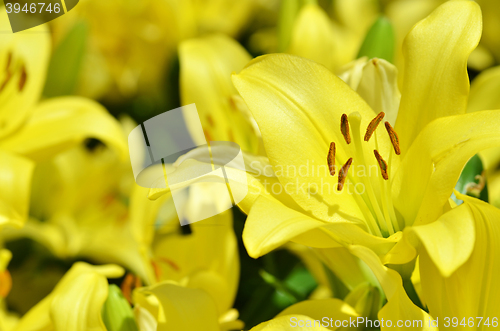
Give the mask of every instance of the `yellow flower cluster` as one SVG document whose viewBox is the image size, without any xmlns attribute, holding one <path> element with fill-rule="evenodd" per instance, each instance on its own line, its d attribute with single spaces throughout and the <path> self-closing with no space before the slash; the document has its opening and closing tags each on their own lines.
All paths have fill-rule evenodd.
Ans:
<svg viewBox="0 0 500 331">
<path fill-rule="evenodd" d="M 500 8 L 495 0 L 270 0 L 144 0 L 82 0 L 73 10 L 47 24 L 11 34 L 6 8 L 0 6 L 0 331 L 199 331 L 230 331 L 438 329 L 489 330 L 499 326 L 500 310 L 500 176 L 500 66 Z M 245 166 L 216 172 L 234 195 L 245 196 L 232 210 L 198 221 L 205 210 L 221 210 L 218 192 L 210 182 L 190 180 L 194 166 L 206 166 L 209 161 L 197 157 L 205 146 L 191 150 L 174 163 L 162 165 L 169 178 L 188 187 L 182 201 L 172 198 L 173 188 L 144 188 L 135 183 L 126 139 L 139 122 L 176 106 L 196 104 L 203 132 L 190 132 L 197 146 L 212 141 L 232 141 L 241 147 Z"/>
</svg>

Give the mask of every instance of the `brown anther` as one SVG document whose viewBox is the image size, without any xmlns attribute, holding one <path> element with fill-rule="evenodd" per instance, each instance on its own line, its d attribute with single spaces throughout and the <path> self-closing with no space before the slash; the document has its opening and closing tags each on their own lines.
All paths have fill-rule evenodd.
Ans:
<svg viewBox="0 0 500 331">
<path fill-rule="evenodd" d="M 392 127 L 389 122 L 386 121 L 385 123 L 385 127 L 386 127 L 388 133 L 396 155 L 400 155 L 401 153 L 400 147 L 399 144 L 399 140 L 398 136 L 396 132 Z"/>
<path fill-rule="evenodd" d="M 347 144 L 350 144 L 351 140 L 349 130 L 349 125 L 348 118 L 346 114 L 343 114 L 341 118 L 341 132 L 345 139 Z"/>
<path fill-rule="evenodd" d="M 374 150 L 374 154 L 378 162 L 379 166 L 381 170 L 382 176 L 385 180 L 388 180 L 387 164 L 377 150 Z"/>
<path fill-rule="evenodd" d="M 142 286 L 141 282 L 139 277 L 137 277 L 130 273 L 128 273 L 122 282 L 120 287 L 124 296 L 131 305 L 132 303 L 132 292 L 134 288 L 137 288 Z"/>
<path fill-rule="evenodd" d="M 22 92 L 26 83 L 27 79 L 27 74 L 25 66 L 23 65 L 21 69 L 21 76 L 20 74 L 18 89 L 19 87 L 19 92 Z"/>
<path fill-rule="evenodd" d="M 338 177 L 338 183 L 337 190 L 340 191 L 342 190 L 346 179 L 349 168 L 351 166 L 353 159 L 352 157 L 348 159 L 348 160 L 342 167 L 339 172 Z"/>
<path fill-rule="evenodd" d="M 384 118 L 385 114 L 384 112 L 380 112 L 369 124 L 367 127 L 366 132 L 363 140 L 368 142 L 374 132 L 383 118 Z"/>
<path fill-rule="evenodd" d="M 331 176 L 334 176 L 335 174 L 335 156 L 336 150 L 335 143 L 333 142 L 331 142 L 328 153 L 327 160 L 328 165 Z"/>
</svg>

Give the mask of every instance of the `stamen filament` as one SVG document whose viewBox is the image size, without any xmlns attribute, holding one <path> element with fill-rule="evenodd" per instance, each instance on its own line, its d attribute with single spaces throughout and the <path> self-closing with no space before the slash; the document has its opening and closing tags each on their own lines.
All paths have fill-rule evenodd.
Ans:
<svg viewBox="0 0 500 331">
<path fill-rule="evenodd" d="M 335 158 L 336 150 L 335 143 L 333 142 L 331 142 L 330 147 L 328 152 L 327 161 L 329 167 L 330 175 L 333 176 L 335 175 Z"/>
<path fill-rule="evenodd" d="M 364 138 L 364 141 L 368 142 L 374 132 L 383 118 L 384 118 L 385 114 L 384 112 L 380 112 L 369 124 L 366 131 Z"/>
<path fill-rule="evenodd" d="M 396 132 L 392 127 L 389 122 L 386 121 L 385 124 L 386 129 L 389 135 L 390 139 L 395 151 L 396 155 L 400 155 L 401 153 L 400 147 L 399 144 L 399 140 L 398 136 Z"/>
<path fill-rule="evenodd" d="M 365 165 L 368 164 L 365 159 L 363 145 L 361 141 L 361 134 L 360 132 L 361 116 L 356 112 L 350 115 L 351 123 L 353 123 L 353 133 L 356 155 L 356 156 L 360 161 L 360 163 Z M 375 214 L 378 221 L 380 227 L 383 232 L 388 233 L 387 225 L 383 223 L 385 219 L 377 200 L 372 186 L 370 181 L 363 176 L 361 178 L 366 188 L 366 191 L 371 207 Z"/>
<path fill-rule="evenodd" d="M 346 114 L 343 114 L 341 118 L 341 132 L 345 139 L 347 144 L 351 144 L 351 140 L 349 130 L 349 125 L 348 118 Z"/>
</svg>

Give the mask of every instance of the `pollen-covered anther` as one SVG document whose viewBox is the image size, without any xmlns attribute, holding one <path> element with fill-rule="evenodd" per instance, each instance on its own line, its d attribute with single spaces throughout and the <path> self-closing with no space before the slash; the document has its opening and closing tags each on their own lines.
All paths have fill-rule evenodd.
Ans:
<svg viewBox="0 0 500 331">
<path fill-rule="evenodd" d="M 331 142 L 328 153 L 327 157 L 327 161 L 331 177 L 335 175 L 335 156 L 336 150 L 335 143 L 333 142 Z"/>
<path fill-rule="evenodd" d="M 348 160 L 342 167 L 339 172 L 338 177 L 338 181 L 337 190 L 340 191 L 342 190 L 346 179 L 349 168 L 351 166 L 353 159 L 352 157 L 348 159 Z"/>
<path fill-rule="evenodd" d="M 368 142 L 372 135 L 375 131 L 379 124 L 382 120 L 384 118 L 385 114 L 384 112 L 380 112 L 369 124 L 367 127 L 366 132 L 363 140 Z"/>
<path fill-rule="evenodd" d="M 388 133 L 396 155 L 400 155 L 401 153 L 400 147 L 399 144 L 399 140 L 398 136 L 396 132 L 392 127 L 389 122 L 386 121 L 385 124 L 386 129 Z"/>
<path fill-rule="evenodd" d="M 374 154 L 378 162 L 379 166 L 381 170 L 382 176 L 385 180 L 388 180 L 387 164 L 377 150 L 374 150 Z"/>
<path fill-rule="evenodd" d="M 345 114 L 343 114 L 341 118 L 341 132 L 347 144 L 350 144 L 351 140 L 349 129 L 349 127 L 348 116 Z"/>
</svg>

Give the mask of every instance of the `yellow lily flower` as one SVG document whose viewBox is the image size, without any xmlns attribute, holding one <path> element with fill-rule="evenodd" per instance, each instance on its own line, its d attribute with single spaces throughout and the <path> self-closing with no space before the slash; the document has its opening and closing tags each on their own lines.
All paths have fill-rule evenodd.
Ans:
<svg viewBox="0 0 500 331">
<path fill-rule="evenodd" d="M 468 234 L 451 228 L 447 236 L 435 237 L 435 229 L 447 226 L 434 222 L 442 214 L 464 163 L 479 150 L 498 144 L 497 122 L 500 112 L 494 111 L 465 114 L 468 90 L 466 67 L 467 57 L 479 40 L 481 24 L 479 7 L 473 1 L 455 1 L 444 4 L 412 29 L 404 44 L 406 60 L 401 102 L 395 127 L 399 137 L 398 142 L 392 128 L 386 124 L 387 131 L 370 129 L 372 140 L 363 141 L 364 130 L 377 115 L 358 95 L 322 66 L 307 60 L 286 55 L 269 55 L 254 60 L 238 75 L 233 76 L 233 82 L 252 112 L 260 128 L 269 160 L 282 186 L 297 204 L 287 205 L 269 196 L 258 197 L 251 208 L 243 235 L 244 241 L 250 256 L 258 257 L 291 240 L 313 247 L 330 247 L 359 244 L 372 248 L 387 263 L 405 263 L 411 261 L 416 253 L 411 244 L 413 231 L 419 239 L 427 238 L 426 244 L 444 245 L 459 241 Z M 328 170 L 329 144 L 336 143 L 335 165 L 344 166 L 339 172 L 340 186 Z M 439 268 L 443 274 L 451 274 L 464 259 L 457 244 L 450 246 L 458 250 L 455 258 L 444 262 Z M 347 121 L 352 131 L 352 144 L 347 144 Z M 354 162 L 351 171 L 346 169 L 352 156 Z M 376 169 L 376 174 L 367 175 L 368 169 Z"/>
<path fill-rule="evenodd" d="M 106 331 L 101 314 L 102 307 L 108 296 L 108 283 L 106 278 L 117 278 L 123 275 L 124 270 L 120 266 L 112 265 L 92 266 L 82 262 L 74 263 L 74 265 L 61 280 L 51 293 L 22 317 L 14 330 L 24 331 L 33 330 L 73 330 L 77 331 L 98 330 Z"/>
<path fill-rule="evenodd" d="M 140 95 L 160 95 L 165 73 L 171 70 L 175 57 L 177 43 L 185 39 L 212 32 L 219 32 L 233 36 L 238 35 L 253 15 L 253 8 L 257 5 L 251 0 L 241 0 L 238 4 L 225 0 L 212 1 L 200 0 L 181 1 L 177 0 L 150 0 L 139 3 L 116 0 L 104 2 L 97 0 L 80 2 L 63 20 L 54 20 L 52 23 L 56 45 L 74 25 L 84 20 L 89 26 L 89 48 L 86 52 L 76 93 L 97 99 L 104 97 L 110 100 L 120 100 Z"/>
<path fill-rule="evenodd" d="M 167 195 L 153 202 L 147 199 L 147 190 L 141 188 L 134 193 L 131 203 L 131 219 L 138 242 L 142 243 L 147 249 L 146 257 L 150 267 L 148 271 L 148 277 L 144 280 L 149 287 L 138 289 L 142 294 L 168 283 L 172 286 L 179 287 L 178 291 L 192 291 L 196 289 L 200 295 L 209 297 L 211 303 L 215 306 L 216 314 L 210 318 L 220 321 L 221 325 L 239 323 L 236 319 L 239 315 L 232 307 L 237 292 L 239 277 L 239 261 L 237 243 L 232 224 L 232 214 L 229 210 L 203 221 L 193 223 L 189 226 L 191 233 L 182 235 L 178 219 L 186 218 L 189 224 L 190 217 L 197 217 L 196 210 L 200 208 L 213 208 L 213 199 L 203 199 L 209 195 L 210 186 L 204 189 L 203 185 L 198 185 L 189 192 L 184 205 L 180 210 L 177 203 L 175 208 L 171 197 Z M 158 323 L 162 321 L 154 310 L 151 311 Z M 133 301 L 143 307 L 141 301 Z M 171 213 L 176 207 L 177 213 Z"/>
<path fill-rule="evenodd" d="M 196 104 L 205 136 L 198 137 L 196 132 L 192 132 L 193 138 L 196 143 L 204 145 L 206 141 L 235 141 L 244 151 L 259 152 L 259 135 L 258 128 L 252 123 L 253 119 L 231 82 L 231 73 L 241 71 L 251 59 L 250 55 L 239 43 L 224 35 L 211 35 L 206 37 L 190 39 L 182 42 L 179 47 L 180 75 L 180 86 L 181 100 L 183 104 Z"/>
<path fill-rule="evenodd" d="M 85 139 L 91 137 L 100 139 L 108 145 L 123 153 L 126 148 L 125 142 L 114 119 L 99 105 L 89 100 L 71 97 L 53 99 L 39 102 L 48 63 L 50 43 L 48 32 L 44 27 L 39 26 L 29 30 L 14 34 L 5 34 L 0 41 L 0 61 L 5 69 L 0 74 L 0 154 L 1 184 L 4 189 L 0 193 L 0 226 L 9 223 L 18 227 L 24 223 L 28 213 L 29 189 L 34 165 L 33 161 L 40 161 L 47 159 L 61 151 L 76 145 Z M 3 8 L 0 12 L 0 29 L 7 31 L 10 29 L 6 12 Z"/>
</svg>

